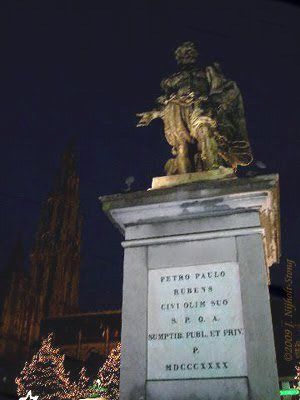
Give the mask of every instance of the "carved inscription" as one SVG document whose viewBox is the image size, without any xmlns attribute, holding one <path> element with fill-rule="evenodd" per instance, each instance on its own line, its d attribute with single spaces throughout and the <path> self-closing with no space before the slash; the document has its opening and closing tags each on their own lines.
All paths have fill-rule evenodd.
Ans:
<svg viewBox="0 0 300 400">
<path fill-rule="evenodd" d="M 244 331 L 239 274 L 239 268 L 237 263 L 223 263 L 218 264 L 173 268 L 155 269 L 149 271 L 148 303 L 148 380 L 201 378 L 247 376 Z"/>
</svg>

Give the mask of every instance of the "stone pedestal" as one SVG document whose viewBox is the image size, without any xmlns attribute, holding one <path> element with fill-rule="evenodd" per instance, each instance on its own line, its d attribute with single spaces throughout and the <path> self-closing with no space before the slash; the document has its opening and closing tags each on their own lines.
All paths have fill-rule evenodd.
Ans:
<svg viewBox="0 0 300 400">
<path fill-rule="evenodd" d="M 279 399 L 278 381 L 268 289 L 268 268 L 278 260 L 280 251 L 278 188 L 278 177 L 273 175 L 252 178 L 234 179 L 192 183 L 171 188 L 102 197 L 103 209 L 124 235 L 124 272 L 122 318 L 121 400 L 272 400 Z"/>
</svg>

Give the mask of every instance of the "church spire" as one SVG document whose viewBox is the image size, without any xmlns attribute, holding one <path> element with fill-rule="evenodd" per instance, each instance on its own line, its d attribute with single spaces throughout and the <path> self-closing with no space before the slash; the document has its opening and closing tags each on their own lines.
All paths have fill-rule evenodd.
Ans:
<svg viewBox="0 0 300 400">
<path fill-rule="evenodd" d="M 0 313 L 2 309 L 4 301 L 10 291 L 12 286 L 16 279 L 20 279 L 24 277 L 24 250 L 22 240 L 20 234 L 16 240 L 12 249 L 10 257 L 6 266 L 0 273 Z"/>
<path fill-rule="evenodd" d="M 13 274 L 14 273 L 23 273 L 24 271 L 24 251 L 23 242 L 20 234 L 19 233 L 16 240 L 11 253 L 7 266 L 4 271 L 5 275 L 9 276 Z"/>
<path fill-rule="evenodd" d="M 46 317 L 55 317 L 78 311 L 78 296 L 82 218 L 79 211 L 79 178 L 76 169 L 76 162 L 74 154 L 74 144 L 69 144 L 62 156 L 60 166 L 54 184 L 54 188 L 44 205 L 38 230 L 34 249 L 31 255 L 31 274 L 34 287 L 34 292 L 38 294 L 37 314 L 34 318 L 34 337 L 39 328 L 40 320 Z"/>
<path fill-rule="evenodd" d="M 11 358 L 21 356 L 22 351 L 24 350 L 22 346 L 23 340 L 26 315 L 28 302 L 28 278 L 24 268 L 24 251 L 21 236 L 19 236 L 16 241 L 13 247 L 10 258 L 6 267 L 1 273 L 0 280 L 0 353 L 1 357 L 7 357 Z"/>
<path fill-rule="evenodd" d="M 67 190 L 74 191 L 74 189 L 78 191 L 78 186 L 76 189 L 70 185 L 71 181 L 70 180 L 71 177 L 77 177 L 76 167 L 75 150 L 75 140 L 72 138 L 67 145 L 65 150 L 61 157 L 60 168 L 56 177 L 54 187 L 54 191 L 58 192 Z"/>
</svg>

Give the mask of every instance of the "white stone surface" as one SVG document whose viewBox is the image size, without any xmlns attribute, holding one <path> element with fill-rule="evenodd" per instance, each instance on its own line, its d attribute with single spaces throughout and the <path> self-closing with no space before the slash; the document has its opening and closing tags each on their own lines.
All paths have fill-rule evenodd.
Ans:
<svg viewBox="0 0 300 400">
<path fill-rule="evenodd" d="M 155 224 L 172 221 L 193 220 L 210 216 L 217 217 L 247 212 L 258 212 L 261 224 L 265 231 L 263 240 L 265 253 L 266 266 L 270 267 L 280 259 L 280 228 L 278 175 L 266 175 L 252 178 L 247 178 L 227 180 L 220 180 L 212 182 L 203 182 L 166 189 L 161 189 L 149 191 L 102 197 L 104 208 L 110 218 L 128 238 L 126 231 L 129 227 L 150 224 Z"/>
<path fill-rule="evenodd" d="M 220 263 L 206 265 L 149 270 L 148 299 L 148 380 L 184 379 L 195 378 L 240 377 L 247 375 L 246 356 L 240 287 L 239 268 L 237 263 Z"/>
<path fill-rule="evenodd" d="M 189 241 L 157 245 L 148 247 L 148 268 L 152 269 L 168 267 L 179 267 L 221 262 L 236 261 L 237 252 L 236 251 L 235 239 L 233 237 L 229 238 L 219 238 L 207 240 Z M 220 254 L 222 254 L 222 258 L 220 260 Z"/>
<path fill-rule="evenodd" d="M 218 378 L 214 379 L 198 379 L 179 380 L 157 381 L 148 381 L 146 391 L 147 400 L 249 400 L 249 390 L 247 378 Z M 260 400 L 264 400 L 264 398 L 257 398 Z"/>
<path fill-rule="evenodd" d="M 238 219 L 233 215 L 220 215 L 216 218 L 208 217 L 196 218 L 185 220 L 168 221 L 163 224 L 159 223 L 147 224 L 129 225 L 126 230 L 126 241 L 149 238 L 167 237 L 174 234 L 175 231 L 177 235 L 191 234 L 196 233 L 215 232 L 224 230 L 224 226 L 227 230 L 232 229 L 237 229 L 253 227 L 261 227 L 258 212 L 248 212 L 246 213 L 240 213 Z"/>
<path fill-rule="evenodd" d="M 141 192 L 102 197 L 103 206 L 112 222 L 125 234 L 122 321 L 122 343 L 120 393 L 120 400 L 280 400 L 269 298 L 267 272 L 265 261 L 270 265 L 279 258 L 280 250 L 280 235 L 278 189 L 278 176 L 270 176 L 240 179 L 230 182 L 222 181 L 181 186 L 176 188 Z M 170 274 L 175 267 L 185 271 L 192 267 L 202 268 L 209 264 L 222 265 L 226 263 L 238 265 L 240 286 L 246 355 L 246 365 L 237 373 L 247 376 L 207 377 L 174 377 L 170 379 L 150 379 L 149 371 L 155 378 L 160 373 L 148 364 L 148 336 L 151 325 L 157 329 L 160 320 L 148 321 L 148 303 L 150 295 L 151 274 L 160 273 L 163 268 Z M 167 353 L 158 348 L 149 356 L 164 359 Z M 199 350 L 208 355 L 209 348 L 214 355 L 215 346 L 204 346 Z M 237 286 L 231 282 L 228 297 L 233 298 Z M 227 354 L 238 363 L 242 359 L 234 359 L 238 347 L 234 346 L 232 351 Z M 181 346 L 176 345 L 175 352 L 181 352 Z M 223 294 L 221 286 L 218 293 Z M 237 311 L 236 305 L 232 308 Z"/>
</svg>

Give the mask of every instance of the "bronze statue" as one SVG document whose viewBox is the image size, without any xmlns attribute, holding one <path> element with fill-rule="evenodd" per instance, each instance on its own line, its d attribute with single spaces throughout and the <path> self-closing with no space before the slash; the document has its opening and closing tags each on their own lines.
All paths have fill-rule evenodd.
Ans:
<svg viewBox="0 0 300 400">
<path fill-rule="evenodd" d="M 180 70 L 161 82 L 163 93 L 157 100 L 157 108 L 151 111 L 138 114 L 140 120 L 137 126 L 146 126 L 155 118 L 163 119 L 166 140 L 172 147 L 173 158 L 169 159 L 165 165 L 166 175 L 172 175 L 200 171 L 207 171 L 217 169 L 221 167 L 232 167 L 235 171 L 238 165 L 247 165 L 251 163 L 252 157 L 246 127 L 242 97 L 236 83 L 225 78 L 220 68 L 219 64 L 215 63 L 205 69 L 201 69 L 195 65 L 198 53 L 193 42 L 186 42 L 177 48 L 175 54 Z"/>
</svg>

